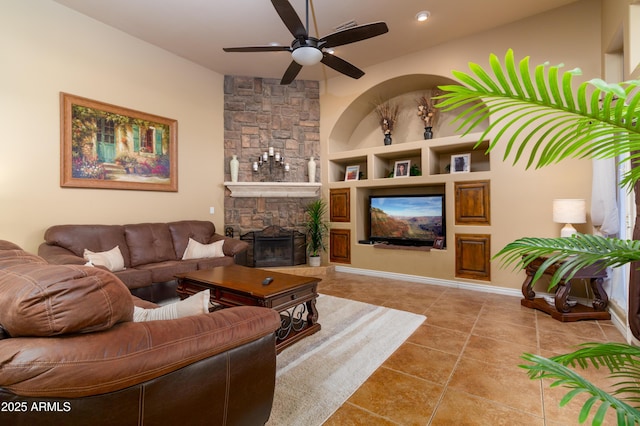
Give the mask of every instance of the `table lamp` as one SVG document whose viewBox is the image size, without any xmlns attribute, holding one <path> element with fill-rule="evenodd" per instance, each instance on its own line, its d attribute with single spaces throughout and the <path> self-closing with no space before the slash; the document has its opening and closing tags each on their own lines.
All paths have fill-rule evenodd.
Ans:
<svg viewBox="0 0 640 426">
<path fill-rule="evenodd" d="M 578 231 L 571 225 L 578 223 L 586 223 L 586 203 L 584 199 L 555 199 L 553 202 L 553 221 L 557 223 L 564 223 L 565 225 L 561 231 L 561 237 L 569 237 Z"/>
</svg>

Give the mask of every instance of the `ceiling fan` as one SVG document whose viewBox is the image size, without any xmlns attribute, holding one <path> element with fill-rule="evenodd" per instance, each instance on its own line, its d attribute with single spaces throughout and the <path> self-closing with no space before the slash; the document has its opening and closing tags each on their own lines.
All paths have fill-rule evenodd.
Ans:
<svg viewBox="0 0 640 426">
<path fill-rule="evenodd" d="M 309 36 L 307 30 L 301 21 L 295 10 L 287 0 L 270 0 L 285 25 L 294 37 L 293 41 L 290 46 L 284 46 L 276 45 L 223 48 L 224 52 L 268 52 L 273 51 L 277 52 L 286 51 L 291 52 L 292 61 L 281 79 L 281 84 L 286 85 L 293 81 L 304 65 L 314 65 L 320 62 L 339 72 L 355 79 L 362 77 L 364 72 L 348 62 L 325 51 L 326 49 L 348 44 L 381 35 L 389 31 L 385 22 L 378 22 L 356 26 L 335 32 L 319 39 Z M 306 20 L 308 29 L 309 11 L 309 0 L 307 0 Z"/>
</svg>

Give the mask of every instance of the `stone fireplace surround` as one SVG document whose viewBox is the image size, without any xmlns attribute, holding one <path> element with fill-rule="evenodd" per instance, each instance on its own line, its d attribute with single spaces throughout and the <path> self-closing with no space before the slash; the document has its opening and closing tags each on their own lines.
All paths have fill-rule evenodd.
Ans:
<svg viewBox="0 0 640 426">
<path fill-rule="evenodd" d="M 224 76 L 224 157 L 225 181 L 230 181 L 229 161 L 234 153 L 240 162 L 238 182 L 286 181 L 292 183 L 308 183 L 307 164 L 310 157 L 315 157 L 319 167 L 320 139 L 319 126 L 320 122 L 319 85 L 318 81 L 297 80 L 286 86 L 280 85 L 278 79 L 236 76 Z M 313 198 L 305 197 L 271 197 L 264 193 L 259 196 L 231 196 L 231 191 L 225 187 L 225 228 L 232 228 L 235 238 L 252 231 L 259 231 L 270 226 L 277 226 L 304 232 L 305 207 Z M 282 155 L 290 165 L 291 171 L 285 174 L 278 170 L 269 177 L 268 170 L 252 171 L 252 163 L 271 146 Z M 317 168 L 317 181 L 320 175 L 320 167 Z"/>
</svg>

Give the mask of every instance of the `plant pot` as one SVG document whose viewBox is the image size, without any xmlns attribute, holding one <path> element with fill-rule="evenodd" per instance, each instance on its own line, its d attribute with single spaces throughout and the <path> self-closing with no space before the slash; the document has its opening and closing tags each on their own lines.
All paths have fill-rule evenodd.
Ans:
<svg viewBox="0 0 640 426">
<path fill-rule="evenodd" d="M 309 256 L 309 266 L 314 267 L 319 267 L 321 264 L 321 257 L 319 256 Z"/>
</svg>

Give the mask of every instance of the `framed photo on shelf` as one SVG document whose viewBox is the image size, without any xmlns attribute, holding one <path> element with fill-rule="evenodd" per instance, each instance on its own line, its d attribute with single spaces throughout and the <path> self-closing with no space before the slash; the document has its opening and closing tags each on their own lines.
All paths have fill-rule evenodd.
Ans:
<svg viewBox="0 0 640 426">
<path fill-rule="evenodd" d="M 470 165 L 471 161 L 470 157 L 470 153 L 466 153 L 464 154 L 456 154 L 451 156 L 451 160 L 450 173 L 466 173 L 470 172 Z"/>
<path fill-rule="evenodd" d="M 439 249 L 440 250 L 444 248 L 444 237 L 435 237 L 433 244 L 433 248 L 435 249 Z"/>
<path fill-rule="evenodd" d="M 401 161 L 397 161 L 395 162 L 394 171 L 394 178 L 401 178 L 408 177 L 410 173 L 410 160 L 403 160 Z"/>
<path fill-rule="evenodd" d="M 352 166 L 347 166 L 346 168 L 345 177 L 345 181 L 354 181 L 359 180 L 359 170 L 360 166 L 359 165 L 356 165 Z"/>
</svg>

